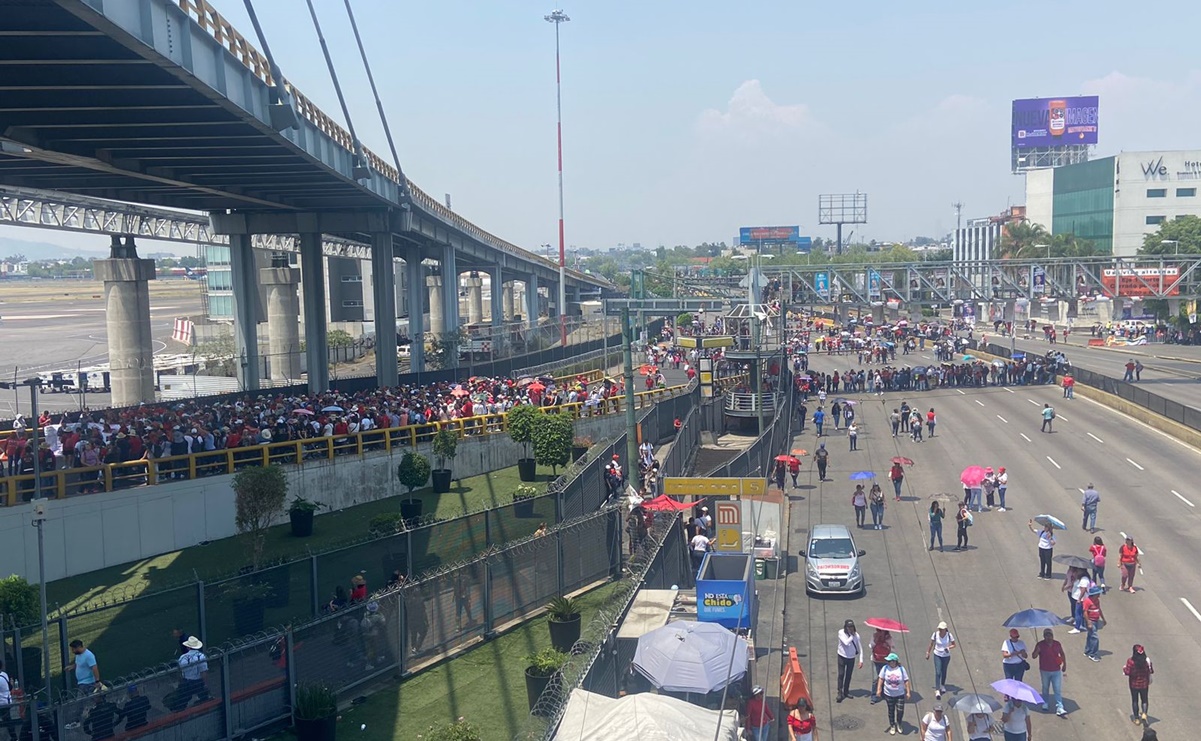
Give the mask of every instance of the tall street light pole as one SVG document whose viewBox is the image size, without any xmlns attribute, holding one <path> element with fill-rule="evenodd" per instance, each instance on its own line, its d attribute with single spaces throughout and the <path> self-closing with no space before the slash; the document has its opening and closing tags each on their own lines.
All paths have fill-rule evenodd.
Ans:
<svg viewBox="0 0 1201 741">
<path fill-rule="evenodd" d="M 566 266 L 565 249 L 563 178 L 562 132 L 561 83 L 560 58 L 560 41 L 559 26 L 571 19 L 561 10 L 556 9 L 550 14 L 544 16 L 545 20 L 553 24 L 555 28 L 556 54 L 555 53 L 556 71 L 557 136 L 558 197 L 559 205 L 558 235 L 559 239 L 559 295 L 558 299 L 561 336 L 561 345 L 566 348 L 567 342 L 565 271 Z"/>
</svg>

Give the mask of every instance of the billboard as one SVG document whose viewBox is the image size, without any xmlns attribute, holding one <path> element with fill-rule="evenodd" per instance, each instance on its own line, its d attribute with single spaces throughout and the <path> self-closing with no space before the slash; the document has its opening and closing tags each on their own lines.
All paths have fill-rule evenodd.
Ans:
<svg viewBox="0 0 1201 741">
<path fill-rule="evenodd" d="M 1021 99 L 1012 101 L 1011 145 L 1015 148 L 1049 147 L 1076 144 L 1096 144 L 1098 140 L 1098 96 L 1084 96 L 1080 97 Z"/>
<path fill-rule="evenodd" d="M 1101 279 L 1102 285 L 1112 296 L 1129 297 L 1154 297 L 1164 295 L 1176 296 L 1180 294 L 1179 280 L 1180 276 L 1180 268 L 1175 266 L 1166 266 L 1162 268 L 1135 268 L 1103 269 Z"/>
<path fill-rule="evenodd" d="M 739 235 L 739 245 L 753 245 L 767 243 L 776 244 L 784 243 L 789 244 L 796 244 L 800 242 L 799 226 L 770 226 L 766 227 L 741 227 Z"/>
</svg>

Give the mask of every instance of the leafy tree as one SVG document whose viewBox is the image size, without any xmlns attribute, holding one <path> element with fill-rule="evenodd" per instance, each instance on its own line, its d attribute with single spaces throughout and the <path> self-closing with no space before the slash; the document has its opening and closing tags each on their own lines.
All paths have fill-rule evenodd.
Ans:
<svg viewBox="0 0 1201 741">
<path fill-rule="evenodd" d="M 999 244 L 1000 258 L 1005 259 L 1031 259 L 1041 257 L 1046 257 L 1046 246 L 1040 247 L 1036 245 L 1049 245 L 1051 241 L 1051 236 L 1044 226 L 1025 221 L 1009 224 L 1005 229 Z"/>
<path fill-rule="evenodd" d="M 431 470 L 430 463 L 426 457 L 412 451 L 408 451 L 404 455 L 397 469 L 398 481 L 407 488 L 410 495 L 414 489 L 425 486 L 430 476 Z"/>
<path fill-rule="evenodd" d="M 458 438 L 455 432 L 446 427 L 441 427 L 434 436 L 432 446 L 439 469 L 444 470 L 449 469 L 449 463 L 456 457 Z"/>
<path fill-rule="evenodd" d="M 1201 254 L 1201 216 L 1187 215 L 1163 222 L 1156 231 L 1146 236 L 1138 254 L 1143 255 Z"/>
<path fill-rule="evenodd" d="M 540 423 L 535 428 L 533 433 L 534 455 L 535 461 L 540 465 L 552 465 L 552 472 L 556 472 L 558 466 L 566 465 L 571 459 L 571 447 L 574 436 L 573 427 L 573 420 L 570 415 L 562 413 L 544 414 Z"/>
<path fill-rule="evenodd" d="M 523 445 L 523 458 L 527 459 L 531 457 L 530 452 L 530 444 L 534 438 L 534 432 L 541 422 L 543 417 L 542 413 L 535 407 L 529 404 L 521 404 L 511 408 L 506 414 L 505 422 L 508 433 L 512 440 Z"/>
<path fill-rule="evenodd" d="M 239 533 L 249 534 L 253 567 L 257 570 L 262 558 L 266 532 L 274 519 L 282 513 L 286 501 L 288 485 L 286 475 L 280 465 L 248 467 L 237 473 L 232 480 L 236 507 L 235 523 Z"/>
<path fill-rule="evenodd" d="M 32 626 L 40 622 L 40 600 L 38 588 L 16 574 L 0 580 L 0 625 L 15 625 L 22 628 Z"/>
<path fill-rule="evenodd" d="M 234 339 L 231 331 L 225 329 L 213 337 L 196 345 L 194 352 L 205 361 L 206 369 L 211 373 L 221 376 L 234 376 L 236 371 L 236 359 L 237 355 Z"/>
<path fill-rule="evenodd" d="M 444 369 L 457 367 L 460 348 L 467 343 L 468 339 L 466 329 L 460 328 L 455 331 L 444 332 L 436 335 L 427 335 L 430 339 L 426 349 L 426 362 L 434 369 Z"/>
<path fill-rule="evenodd" d="M 337 329 L 327 332 L 327 346 L 330 348 L 343 348 L 352 346 L 355 341 L 353 336 L 344 330 Z"/>
<path fill-rule="evenodd" d="M 690 327 L 693 320 L 692 314 L 688 312 L 681 312 L 676 318 L 676 327 Z"/>
</svg>

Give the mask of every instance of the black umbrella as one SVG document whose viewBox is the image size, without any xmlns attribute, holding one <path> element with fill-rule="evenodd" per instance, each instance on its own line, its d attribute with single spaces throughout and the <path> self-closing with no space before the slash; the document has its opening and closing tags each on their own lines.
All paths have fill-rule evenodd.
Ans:
<svg viewBox="0 0 1201 741">
<path fill-rule="evenodd" d="M 1091 559 L 1089 559 L 1073 555 L 1060 555 L 1053 558 L 1055 562 L 1071 567 L 1079 568 L 1087 570 L 1091 569 L 1094 565 Z"/>
</svg>

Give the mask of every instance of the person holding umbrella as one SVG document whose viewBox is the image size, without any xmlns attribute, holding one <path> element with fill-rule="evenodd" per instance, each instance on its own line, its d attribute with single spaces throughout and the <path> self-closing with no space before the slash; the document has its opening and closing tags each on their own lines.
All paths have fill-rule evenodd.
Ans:
<svg viewBox="0 0 1201 741">
<path fill-rule="evenodd" d="M 979 694 L 968 694 L 956 700 L 952 705 L 952 709 L 956 710 L 965 715 L 965 722 L 968 741 L 990 741 L 992 737 L 993 718 L 992 713 L 1002 708 L 1002 705 L 989 695 Z"/>
<path fill-rule="evenodd" d="M 795 457 L 789 457 L 787 462 L 789 474 L 791 475 L 793 486 L 795 488 L 799 488 L 798 479 L 800 468 L 800 461 Z"/>
<path fill-rule="evenodd" d="M 1022 699 L 1007 697 L 1003 710 L 1001 720 L 1005 741 L 1031 741 L 1032 734 L 1031 721 L 1028 708 Z"/>
<path fill-rule="evenodd" d="M 1039 579 L 1052 579 L 1052 568 L 1053 550 L 1056 542 L 1053 523 L 1049 517 L 1042 522 L 1043 526 L 1041 530 L 1034 529 L 1034 519 L 1028 520 L 1028 527 L 1031 532 L 1038 534 L 1038 551 L 1040 564 Z"/>
<path fill-rule="evenodd" d="M 885 629 L 877 628 L 868 647 L 871 652 L 874 669 L 874 676 L 878 677 L 881 671 L 887 663 L 887 656 L 893 652 L 893 642 L 891 632 Z M 874 691 L 869 703 L 876 704 L 881 699 Z M 871 625 L 870 618 L 865 624 Z"/>
<path fill-rule="evenodd" d="M 854 492 L 852 496 L 852 504 L 855 512 L 855 516 L 857 527 L 863 528 L 865 523 L 865 516 L 867 505 L 867 499 L 863 484 L 857 484 Z"/>
<path fill-rule="evenodd" d="M 873 528 L 877 530 L 882 530 L 885 505 L 885 499 L 880 486 L 877 482 L 873 482 L 872 486 L 869 492 L 869 502 L 873 523 Z"/>
<path fill-rule="evenodd" d="M 1142 645 L 1134 644 L 1132 653 L 1123 670 L 1128 679 L 1132 705 L 1132 712 L 1131 719 L 1135 724 L 1147 722 L 1148 700 L 1148 694 L 1151 676 L 1154 672 L 1153 667 Z"/>
<path fill-rule="evenodd" d="M 894 490 L 895 501 L 901 501 L 901 489 L 905 474 L 902 462 L 894 457 L 892 467 L 889 473 L 889 477 L 892 482 Z"/>
<path fill-rule="evenodd" d="M 896 735 L 903 724 L 905 702 L 911 698 L 911 689 L 909 676 L 906 669 L 900 664 L 899 657 L 895 652 L 889 654 L 886 658 L 886 666 L 878 673 L 876 685 L 876 694 L 886 701 L 889 723 L 887 734 Z"/>
</svg>

